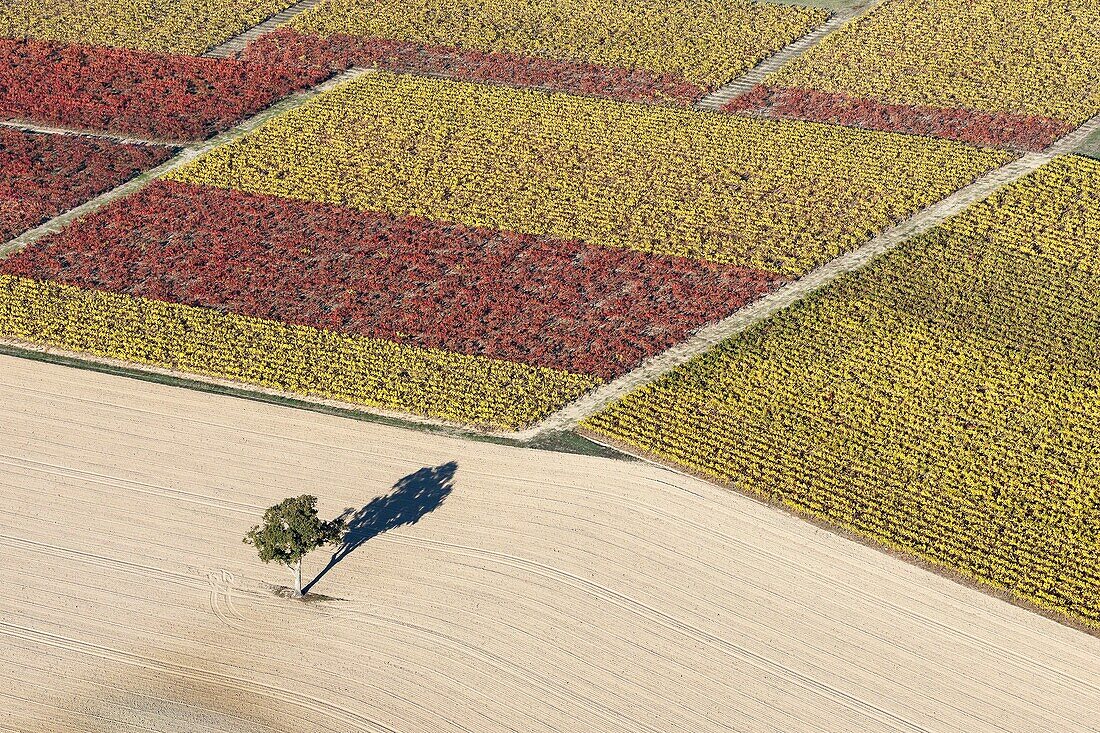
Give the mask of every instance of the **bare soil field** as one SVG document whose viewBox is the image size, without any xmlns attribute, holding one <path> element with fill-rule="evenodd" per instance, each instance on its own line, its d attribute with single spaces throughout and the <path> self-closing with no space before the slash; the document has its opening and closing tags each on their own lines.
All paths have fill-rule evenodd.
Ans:
<svg viewBox="0 0 1100 733">
<path fill-rule="evenodd" d="M 799 731 L 1096 731 L 1100 706 L 1100 641 L 716 487 L 649 465 L 480 444 L 0 356 L 0 556 L 8 578 L 0 603 L 0 731 L 312 732 L 323 731 Z M 312 603 L 280 598 L 273 588 L 290 580 L 283 568 L 261 565 L 240 538 L 267 505 L 300 492 L 317 494 L 325 517 L 355 509 L 350 545 L 332 558 L 324 550 L 307 559 L 306 579 L 321 573 Z"/>
</svg>

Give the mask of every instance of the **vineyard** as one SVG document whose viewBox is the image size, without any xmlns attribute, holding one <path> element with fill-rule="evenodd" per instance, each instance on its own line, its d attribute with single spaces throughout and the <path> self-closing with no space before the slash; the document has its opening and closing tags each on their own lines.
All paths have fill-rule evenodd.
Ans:
<svg viewBox="0 0 1100 733">
<path fill-rule="evenodd" d="M 1010 154 L 944 141 L 883 134 L 808 123 L 763 121 L 677 109 L 382 73 L 362 76 L 268 123 L 248 137 L 220 148 L 170 175 L 171 180 L 496 229 L 739 265 L 788 276 L 800 275 L 1013 158 Z"/>
<path fill-rule="evenodd" d="M 1100 290 L 1100 163 L 1070 156 L 1050 164 L 874 264 L 622 400 L 586 423 L 587 428 L 751 493 L 761 495 L 920 556 L 1089 623 L 1100 623 L 1100 465 L 1095 447 L 1100 430 L 1100 321 L 1096 319 Z"/>
<path fill-rule="evenodd" d="M 301 393 L 499 429 L 526 428 L 605 380 L 614 379 L 712 323 L 1010 159 L 1011 154 L 962 145 L 796 122 L 773 122 L 379 72 L 346 83 L 171 172 L 164 179 L 0 263 L 0 272 L 12 277 L 6 332 L 21 339 Z M 34 290 L 32 280 L 116 295 L 85 302 L 70 289 Z M 318 339 L 331 339 L 330 368 L 319 368 Z M 401 359 L 374 356 L 381 340 L 399 350 Z M 821 184 L 835 191 L 827 202 L 814 194 Z M 265 359 L 254 359 L 255 339 L 263 339 Z M 96 341 L 87 322 L 103 323 Z M 203 327 L 168 327 L 160 319 Z"/>
<path fill-rule="evenodd" d="M 805 0 L 559 0 L 0 0 L 0 339 L 6 352 L 91 364 L 276 399 L 392 418 L 429 430 L 542 446 L 583 433 L 779 504 L 1100 629 L 1100 371 L 1100 254 L 1100 138 L 1100 0 Z"/>
<path fill-rule="evenodd" d="M 411 219 L 169 182 L 159 182 L 75 223 L 65 231 L 0 262 L 0 274 L 113 293 L 119 297 L 88 301 L 88 306 L 110 321 L 109 309 L 120 308 L 119 323 L 131 313 L 150 312 L 144 331 L 98 343 L 88 342 L 87 319 L 76 305 L 56 311 L 50 321 L 8 322 L 7 330 L 34 341 L 36 333 L 48 334 L 55 345 L 180 369 L 192 369 L 287 390 L 396 408 L 473 424 L 517 428 L 551 411 L 600 380 L 614 377 L 683 339 L 690 329 L 725 316 L 769 289 L 778 277 L 749 269 Z M 286 358 L 315 336 L 313 330 L 270 328 L 263 331 L 266 343 L 286 338 L 274 351 L 284 359 L 243 371 L 239 363 L 193 362 L 195 352 L 219 341 L 227 351 L 248 352 L 258 325 L 244 335 L 233 330 L 245 320 L 222 318 L 227 311 L 251 319 L 279 321 L 320 331 L 336 345 L 364 343 L 359 336 L 417 347 L 397 353 L 458 352 L 454 364 L 483 364 L 485 383 L 470 368 L 446 369 L 447 355 L 436 370 L 409 366 L 404 361 L 362 360 L 357 389 L 346 386 L 354 377 L 316 373 L 309 387 L 295 380 L 306 354 Z M 212 327 L 172 334 L 149 309 L 172 318 L 195 318 L 193 310 L 155 310 L 149 299 L 207 309 Z M 12 316 L 72 292 L 64 289 L 30 292 L 23 284 L 9 293 Z M 375 375 L 408 382 L 398 398 Z M 153 340 L 157 348 L 138 354 L 133 343 Z M 569 383 L 571 389 L 544 386 L 539 379 Z M 516 381 L 502 391 L 501 371 Z M 502 362 L 492 369 L 482 357 Z M 484 403 L 486 394 L 505 393 Z"/>
<path fill-rule="evenodd" d="M 312 47 L 315 53 L 364 64 L 363 58 L 381 61 L 383 68 L 442 72 L 466 80 L 479 73 L 500 80 L 522 80 L 524 84 L 614 97 L 688 102 L 730 80 L 824 21 L 828 13 L 818 8 L 787 6 L 741 0 L 641 0 L 624 4 L 601 0 L 565 0 L 549 3 L 532 0 L 414 0 L 402 3 L 381 3 L 370 0 L 329 0 L 295 19 L 288 30 L 300 37 L 294 40 L 280 39 L 280 43 L 296 43 Z"/>
<path fill-rule="evenodd" d="M 936 135 L 970 142 L 1039 151 L 1100 111 L 1100 47 L 1096 31 L 1100 24 L 1100 3 L 1095 0 L 1029 0 L 1009 3 L 996 0 L 887 0 L 767 78 L 763 86 L 727 106 L 730 111 L 766 113 L 776 117 L 813 120 L 923 135 Z"/>
<path fill-rule="evenodd" d="M 291 0 L 189 0 L 118 2 L 111 0 L 15 0 L 0 4 L 0 118 L 72 129 L 134 135 L 155 141 L 181 143 L 206 138 L 262 110 L 289 93 L 317 83 L 334 73 L 330 67 L 257 56 L 246 60 L 239 58 L 202 58 L 198 55 L 291 4 Z"/>
<path fill-rule="evenodd" d="M 359 337 L 140 298 L 0 275 L 0 333 L 44 345 L 244 382 L 268 388 L 377 407 L 410 411 L 484 427 L 517 428 L 592 387 L 598 379 L 503 361 L 404 346 L 383 340 Z"/>
<path fill-rule="evenodd" d="M 328 72 L 312 67 L 278 65 L 261 61 L 248 62 L 235 59 L 215 59 L 39 41 L 0 39 L 0 117 L 86 130 L 101 130 L 177 143 L 206 138 L 263 109 L 290 92 L 321 80 Z"/>
<path fill-rule="evenodd" d="M 292 4 L 293 0 L 124 0 L 6 0 L 0 7 L 0 36 L 94 46 L 120 47 L 165 53 L 198 55 Z"/>
<path fill-rule="evenodd" d="M 166 148 L 121 144 L 105 140 L 40 134 L 0 128 L 0 241 L 5 241 L 94 196 L 167 159 L 172 151 Z"/>
</svg>

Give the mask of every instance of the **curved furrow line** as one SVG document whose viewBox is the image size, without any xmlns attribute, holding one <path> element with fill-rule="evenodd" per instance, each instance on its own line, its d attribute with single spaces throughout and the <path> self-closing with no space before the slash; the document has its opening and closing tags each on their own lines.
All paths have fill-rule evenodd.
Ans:
<svg viewBox="0 0 1100 733">
<path fill-rule="evenodd" d="M 502 553 L 434 540 L 383 535 L 377 539 L 391 543 L 433 548 L 456 554 L 465 554 L 484 559 L 491 558 L 502 564 L 524 569 L 533 573 L 554 577 L 571 586 L 588 591 L 591 595 L 649 618 L 654 622 L 727 652 L 731 655 L 771 673 L 786 677 L 807 691 L 841 704 L 872 719 L 896 729 L 930 733 L 926 728 L 871 703 L 860 699 L 765 657 L 689 624 L 607 587 L 545 564 Z"/>
<path fill-rule="evenodd" d="M 121 490 L 129 488 L 125 482 L 115 484 L 109 481 L 95 482 L 78 481 L 61 474 L 54 474 L 49 478 L 56 493 L 50 496 L 52 502 L 48 508 L 59 513 L 63 507 L 85 509 L 89 507 L 116 508 L 134 505 L 136 497 L 127 502 Z M 173 523 L 164 529 L 164 537 L 176 539 L 201 537 L 206 533 L 218 531 L 210 526 L 211 520 L 226 517 L 225 513 L 204 510 L 217 508 L 204 505 L 199 501 L 190 501 L 192 511 L 196 505 L 203 508 L 200 512 L 182 511 L 183 507 L 142 503 L 149 508 L 149 518 L 158 520 L 173 519 Z M 4 490 L 5 496 L 34 498 L 40 493 L 35 489 L 27 489 L 23 483 L 13 481 L 12 477 L 20 475 L 13 471 L 0 474 L 0 489 Z M 252 524 L 262 514 L 262 510 L 256 510 L 248 520 L 237 520 L 242 531 Z M 10 510 L 2 513 L 25 520 L 29 518 L 28 513 L 15 510 Z M 22 473 L 26 477 L 40 480 L 45 471 Z M 117 526 L 126 526 L 124 518 L 112 517 L 104 521 L 115 521 Z M 56 490 L 60 488 L 72 489 L 72 496 Z M 158 493 L 146 490 L 140 493 Z M 27 508 L 16 504 L 17 509 Z"/>
<path fill-rule="evenodd" d="M 246 694 L 256 694 L 278 701 L 285 701 L 324 715 L 341 724 L 362 731 L 379 731 L 383 733 L 399 733 L 394 729 L 343 706 L 300 692 L 256 680 L 226 675 L 216 672 L 159 660 L 68 637 L 54 633 L 42 631 L 0 620 L 0 634 L 38 643 L 145 669 L 153 670 L 181 678 L 216 684 Z"/>
<path fill-rule="evenodd" d="M 591 698 L 586 698 L 571 691 L 568 686 L 536 674 L 518 664 L 454 636 L 410 621 L 361 610 L 352 613 L 354 618 L 383 629 L 399 628 L 416 633 L 436 643 L 445 644 L 462 655 L 474 657 L 495 669 L 507 672 L 509 677 L 521 680 L 544 692 L 556 695 L 560 701 L 568 704 L 570 708 L 558 707 L 561 712 L 584 710 L 592 713 L 589 724 L 600 722 L 614 725 L 621 730 L 643 730 L 652 733 L 668 733 L 669 728 L 657 728 L 636 719 L 631 719 Z M 503 694 L 508 695 L 511 685 L 504 685 Z M 492 698 L 497 705 L 502 701 L 498 698 Z M 485 667 L 479 666 L 477 671 L 482 672 Z M 608 730 L 602 727 L 591 730 Z"/>
<path fill-rule="evenodd" d="M 1054 675 L 1073 685 L 1085 687 L 1100 694 L 1100 684 L 1062 669 L 1058 669 L 958 627 L 946 624 L 907 606 L 891 601 L 878 595 L 868 595 L 864 587 L 852 584 L 843 572 L 821 577 L 825 582 L 844 588 L 854 596 L 863 596 L 884 608 L 964 640 L 978 648 L 985 649 L 1024 668 L 1034 668 L 1046 675 Z M 737 546 L 744 552 L 766 559 L 771 563 L 801 573 L 807 572 L 805 566 L 797 562 L 798 554 L 769 550 L 767 543 L 747 542 L 737 537 L 689 519 L 685 516 L 661 512 L 642 502 L 594 489 L 592 493 L 630 503 L 635 511 L 645 512 L 663 520 L 683 523 L 694 533 L 712 536 L 731 546 Z M 1001 611 L 1006 624 L 1014 621 L 1005 614 L 1015 612 L 1015 608 L 1007 604 L 990 604 Z M 829 550 L 830 542 L 814 544 L 814 552 Z M 747 497 L 771 511 L 776 511 L 765 502 Z M 829 538 L 845 540 L 827 530 L 822 530 Z M 794 523 L 803 521 L 793 517 L 781 517 Z M 884 570 L 878 573 L 883 578 L 892 577 Z"/>
<path fill-rule="evenodd" d="M 568 640 L 576 641 L 582 638 L 579 634 L 567 630 L 563 617 L 556 613 L 562 609 L 554 608 L 552 613 L 548 611 L 544 613 L 550 625 L 556 627 L 556 636 L 564 636 L 568 639 L 556 642 L 555 646 L 557 651 L 593 671 L 602 682 L 617 680 L 625 684 L 630 682 L 629 678 L 613 669 L 602 667 L 582 657 L 564 643 Z M 502 624 L 500 619 L 486 613 L 477 613 L 464 608 L 460 617 L 439 618 L 428 613 L 429 609 L 401 605 L 395 602 L 386 604 L 386 608 L 403 611 L 409 614 L 423 616 L 449 626 L 463 627 L 462 621 L 468 620 L 481 624 L 493 623 Z M 684 707 L 691 697 L 690 691 L 678 691 L 675 697 L 658 690 L 645 690 L 646 695 L 666 702 L 675 707 Z M 739 697 L 752 697 L 752 693 L 734 689 L 724 678 L 711 681 L 730 694 L 727 705 L 735 706 Z M 601 632 L 601 640 L 612 638 L 626 645 L 636 647 L 644 651 L 634 640 L 609 631 L 605 628 Z M 373 611 L 359 609 L 349 611 L 351 618 L 392 618 Z M 537 643 L 541 639 L 520 626 L 504 621 L 503 625 Z M 674 659 L 665 660 L 682 668 L 683 673 L 691 670 L 691 666 Z M 472 600 L 478 596 L 479 589 L 475 587 L 465 591 Z M 810 727 L 819 728 L 811 721 L 803 720 L 804 730 L 809 731 Z M 387 596 L 395 601 L 404 599 L 401 593 L 394 593 Z M 537 612 L 522 617 L 528 621 L 538 618 Z M 570 677 L 585 679 L 580 672 L 571 672 Z M 453 592 L 453 586 L 439 586 L 442 591 Z M 483 567 L 479 565 L 470 565 L 471 570 L 484 571 Z M 447 637 L 459 644 L 468 644 L 455 637 Z M 705 702 L 707 695 L 699 693 L 699 702 Z M 752 717 L 749 709 L 742 709 L 747 717 Z M 573 616 L 575 620 L 584 622 L 583 616 Z M 453 609 L 440 607 L 440 611 L 449 611 Z M 480 647 L 474 646 L 470 649 L 482 651 Z M 420 585 L 431 585 L 422 580 Z M 573 648 L 579 648 L 579 644 L 574 643 Z"/>
<path fill-rule="evenodd" d="M 730 585 L 745 585 L 794 604 L 798 602 L 794 596 L 782 594 L 775 586 L 764 586 L 738 577 L 724 568 L 700 562 L 690 551 L 678 552 L 671 545 L 668 550 L 675 551 L 682 562 L 665 564 L 667 570 L 674 571 L 688 565 L 705 567 L 730 581 Z M 743 625 L 752 626 L 754 638 L 766 638 L 764 631 L 770 632 L 773 638 L 782 638 L 790 631 L 770 622 L 767 615 L 741 615 L 734 613 L 733 617 L 739 619 Z M 884 646 L 890 646 L 911 658 L 923 661 L 932 666 L 937 662 L 933 658 L 901 646 L 887 637 L 869 630 L 859 629 L 859 633 Z M 827 648 L 825 640 L 839 641 L 839 637 L 822 636 L 800 641 L 806 649 L 817 653 L 824 659 L 837 656 L 836 650 Z M 702 593 L 682 591 L 675 600 L 679 611 L 690 612 L 686 602 L 693 601 L 701 607 L 710 606 L 710 598 Z M 850 614 L 851 608 L 837 608 L 838 613 L 832 616 L 825 607 L 814 607 L 815 616 L 824 620 L 833 620 L 839 625 L 848 625 L 843 622 Z M 866 673 L 867 679 L 874 680 L 877 672 L 860 660 L 870 658 L 860 652 L 844 660 L 850 664 Z M 952 710 L 964 717 L 974 718 L 972 711 L 957 704 L 932 697 L 928 700 L 942 708 Z M 600 525 L 591 535 L 604 539 L 617 530 L 613 525 Z M 813 671 L 829 674 L 830 670 L 805 657 L 801 660 Z M 981 700 L 981 693 L 974 684 L 975 692 L 971 694 L 956 687 L 955 692 L 968 695 L 974 701 Z M 892 684 L 910 692 L 917 692 L 916 688 L 895 679 Z M 749 597 L 734 592 L 732 596 L 744 601 Z M 516 542 L 523 540 L 523 533 L 516 532 Z M 701 588 L 712 587 L 710 583 L 700 583 Z M 727 602 L 724 613 L 728 615 L 730 606 Z M 1008 733 L 1012 733 L 1011 729 L 1000 727 Z M 579 519 L 575 513 L 572 518 Z"/>
<path fill-rule="evenodd" d="M 1039 671 L 1046 675 L 1054 675 L 1074 685 L 1085 687 L 1100 694 L 1100 685 L 1082 677 L 1050 666 L 1032 657 L 1028 657 L 957 627 L 946 624 L 918 612 L 912 607 L 896 603 L 877 595 L 866 594 L 866 587 L 853 585 L 841 572 L 835 575 L 821 576 L 824 582 L 844 588 L 854 596 L 864 596 L 879 606 L 964 640 L 974 646 L 994 653 L 1028 671 Z M 645 513 L 663 521 L 678 522 L 686 526 L 691 532 L 714 537 L 726 545 L 739 547 L 743 552 L 767 559 L 770 563 L 795 571 L 804 572 L 805 568 L 795 560 L 796 555 L 769 550 L 767 545 L 762 543 L 751 543 L 683 516 L 660 511 L 645 503 L 632 500 L 628 497 L 625 501 L 633 505 L 633 511 Z M 594 489 L 592 493 L 623 501 L 622 497 Z M 775 588 L 768 589 L 777 593 Z M 1012 609 L 1006 605 L 1006 610 Z"/>
<path fill-rule="evenodd" d="M 83 685 L 93 688 L 98 692 L 100 700 L 106 700 L 110 696 L 112 706 L 140 713 L 141 712 L 121 701 L 125 696 L 132 696 L 150 700 L 162 701 L 166 698 L 141 693 L 105 682 L 99 679 L 82 680 Z M 72 685 L 70 681 L 56 675 L 56 667 L 36 665 L 32 660 L 22 660 L 20 666 L 21 670 L 39 672 L 43 680 L 50 680 L 53 684 L 38 682 L 37 689 L 46 689 L 54 693 L 60 698 L 72 693 Z M 111 720 L 111 732 L 118 730 L 119 725 L 155 733 L 164 733 L 159 729 L 129 721 Z M 0 685 L 0 699 L 9 694 L 6 690 L 13 689 L 18 683 L 26 683 L 24 678 L 9 676 L 0 671 L 0 680 L 9 680 L 10 685 Z M 252 721 L 240 716 L 218 710 L 218 716 L 236 721 L 242 731 L 246 726 L 254 727 Z M 265 733 L 293 733 L 289 729 L 272 727 L 272 722 L 268 721 L 264 723 Z M 54 704 L 51 709 L 70 717 L 74 715 L 73 710 Z M 175 705 L 181 705 L 202 712 L 207 712 L 205 709 L 191 704 L 174 701 Z M 31 704 L 44 704 L 25 698 L 18 698 L 23 702 Z M 8 638 L 13 643 L 19 643 L 14 638 Z M 42 733 L 38 729 L 33 733 Z M 85 716 L 86 712 L 79 715 Z"/>
<path fill-rule="evenodd" d="M 519 678 L 548 693 L 555 693 L 565 702 L 582 709 L 601 708 L 598 702 L 572 694 L 567 687 L 548 679 L 534 676 L 519 666 L 495 655 L 485 653 L 478 647 L 451 636 L 417 625 L 388 619 L 382 616 L 363 611 L 349 610 L 336 611 L 336 619 L 356 618 L 362 620 L 371 619 L 417 632 L 430 638 L 436 642 L 443 640 L 460 652 L 459 659 L 473 656 L 489 663 L 494 668 L 500 668 L 509 671 L 508 679 Z M 95 616 L 66 611 L 68 616 L 75 619 L 81 618 L 124 628 L 125 624 L 118 623 Z M 253 658 L 262 658 L 266 656 L 249 650 L 227 647 L 243 654 L 248 654 Z M 478 689 L 456 678 L 453 680 L 474 693 Z M 603 711 L 607 714 L 625 720 L 622 716 L 612 711 Z M 48 591 L 58 596 L 76 598 L 57 591 Z M 74 553 L 84 559 L 91 557 L 90 553 Z M 270 606 L 276 606 L 280 603 L 271 597 Z M 410 700 L 404 701 L 418 707 L 424 707 Z M 645 726 L 653 733 L 665 732 Z M 484 674 L 486 669 L 478 667 L 478 672 Z M 429 644 L 423 647 L 428 650 L 435 648 Z M 421 674 L 435 670 L 420 670 Z M 600 722 L 612 722 L 601 717 Z M 500 700 L 486 697 L 500 704 Z M 68 555 L 70 551 L 65 551 L 60 555 Z M 504 685 L 505 689 L 511 689 L 511 685 Z M 131 567 L 133 563 L 121 563 Z M 42 543 L 29 543 L 36 546 Z M 564 713 L 567 708 L 560 708 Z"/>
<path fill-rule="evenodd" d="M 771 633 L 771 638 L 782 638 L 788 634 L 789 630 L 768 622 L 768 616 L 754 615 L 750 616 L 733 613 L 732 617 L 738 619 L 742 624 L 753 627 L 753 638 L 760 639 L 767 638 L 766 631 Z M 836 658 L 837 652 L 826 647 L 823 642 L 826 636 L 799 642 L 808 650 L 818 653 L 823 659 Z M 926 656 L 917 654 L 880 635 L 865 631 L 864 634 L 884 645 L 891 646 L 908 655 L 925 661 L 934 666 L 936 661 Z M 860 660 L 869 658 L 861 653 L 845 658 L 845 662 L 864 672 L 868 681 L 875 682 L 879 673 Z M 952 710 L 964 717 L 975 718 L 971 711 L 959 705 L 934 697 L 928 697 L 928 692 L 923 692 L 927 699 L 941 708 Z M 811 658 L 803 656 L 801 660 L 812 672 L 816 671 L 825 674 L 830 674 L 832 670 L 819 664 Z M 681 600 L 689 599 L 705 605 L 708 599 L 701 595 L 689 592 L 681 592 Z M 843 615 L 831 616 L 818 608 L 815 614 L 823 619 L 834 618 L 838 625 L 846 626 Z M 917 692 L 916 688 L 897 680 L 890 682 L 903 690 Z M 715 611 L 729 615 L 731 606 L 726 604 L 724 612 L 715 607 Z M 982 699 L 977 694 L 969 696 L 976 701 Z M 955 692 L 968 694 L 956 687 Z M 856 680 L 848 679 L 853 684 L 860 684 Z M 685 554 L 684 558 L 690 558 L 691 554 Z M 998 727 L 1011 733 L 1010 729 Z M 771 588 L 763 589 L 771 593 Z M 840 642 L 839 637 L 833 640 Z"/>
<path fill-rule="evenodd" d="M 401 729 L 486 731 L 637 730 L 642 722 L 664 731 L 754 730 L 870 731 L 906 729 L 905 722 L 939 731 L 1088 730 L 1095 689 L 1030 665 L 1030 659 L 1097 684 L 1094 641 L 707 484 L 635 464 L 470 444 L 1 357 L 4 380 L 93 398 L 99 405 L 0 390 L 0 422 L 5 426 L 0 533 L 193 576 L 188 586 L 137 575 L 134 566 L 101 567 L 67 555 L 52 556 L 0 541 L 0 564 L 30 567 L 0 611 L 5 621 L 242 679 L 288 685 Z M 445 503 L 429 516 L 374 538 L 324 579 L 318 591 L 353 600 L 296 604 L 267 595 L 255 577 L 275 579 L 238 540 L 261 508 L 304 485 L 316 486 L 326 513 L 389 494 L 396 478 L 453 459 L 461 465 Z M 238 700 L 227 708 L 260 722 L 275 704 L 272 698 L 191 682 L 157 671 L 143 671 L 8 635 L 0 660 L 6 674 L 43 677 L 52 659 L 75 681 L 92 676 L 124 687 L 118 708 L 89 705 L 97 692 L 59 699 L 44 679 L 42 698 L 77 712 L 82 708 L 146 722 L 125 705 L 175 721 L 178 710 L 126 694 L 148 689 L 218 709 L 223 694 Z M 292 730 L 350 729 L 322 713 L 295 706 L 280 719 Z M 919 619 L 922 615 L 1013 651 L 1015 662 Z M 200 497 L 256 508 L 249 517 Z M 203 427 L 178 415 L 228 423 L 222 428 Z M 164 496 L 162 487 L 176 487 L 199 497 Z M 194 720 L 220 730 L 226 725 L 197 714 Z M 224 627 L 212 609 L 241 630 Z M 128 412 L 127 400 L 147 411 Z"/>
<path fill-rule="evenodd" d="M 13 468 L 110 486 L 114 488 L 125 488 L 132 491 L 164 497 L 253 516 L 264 508 L 257 505 L 236 502 L 188 491 L 155 485 L 64 466 L 17 456 L 0 453 L 0 467 Z"/>
<path fill-rule="evenodd" d="M 12 546 L 66 559 L 76 560 L 98 566 L 124 570 L 139 576 L 151 578 L 192 588 L 204 588 L 206 584 L 199 578 L 192 575 L 119 559 L 84 551 L 67 548 L 59 545 L 40 542 L 0 533 L 0 541 Z"/>
<path fill-rule="evenodd" d="M 116 456 L 121 454 L 116 449 L 133 446 L 140 446 L 143 452 L 152 455 L 174 455 L 170 450 L 158 450 L 147 442 L 147 437 L 134 428 L 126 429 L 111 430 L 111 442 L 101 446 L 103 456 Z M 39 414 L 34 416 L 36 422 L 64 427 L 66 438 L 74 438 L 85 434 L 76 428 L 82 428 L 89 434 L 102 434 L 102 425 L 95 422 L 83 422 L 77 417 L 54 417 Z M 70 442 L 60 442 L 46 439 L 35 434 L 26 438 L 33 441 L 35 445 L 51 445 L 61 448 L 70 447 Z M 385 458 L 390 462 L 399 462 L 393 456 L 385 457 L 378 451 L 364 450 L 345 450 L 355 456 L 368 456 L 379 459 Z M 213 454 L 230 458 L 234 456 L 231 450 L 223 450 L 217 445 L 210 445 Z M 253 437 L 266 438 L 276 440 L 277 436 L 257 430 Z M 310 447 L 329 447 L 316 441 L 309 441 L 302 439 L 303 445 Z M 184 439 L 188 434 L 174 425 L 173 433 Z M 127 415 L 128 422 L 136 424 L 133 415 Z M 406 466 L 414 466 L 415 461 L 405 460 Z M 232 462 L 227 462 L 223 467 L 232 470 Z M 133 438 L 132 442 L 125 442 L 122 438 Z M 141 411 L 150 413 L 151 417 L 156 416 L 155 412 Z M 273 456 L 272 460 L 278 462 L 278 457 Z M 242 433 L 241 429 L 232 433 Z M 193 435 L 201 435 L 196 431 Z M 198 427 L 205 427 L 200 423 Z"/>
</svg>

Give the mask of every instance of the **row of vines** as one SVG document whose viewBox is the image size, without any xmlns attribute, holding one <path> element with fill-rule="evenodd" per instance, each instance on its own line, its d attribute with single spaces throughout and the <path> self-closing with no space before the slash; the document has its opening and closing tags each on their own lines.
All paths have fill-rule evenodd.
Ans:
<svg viewBox="0 0 1100 733">
<path fill-rule="evenodd" d="M 15 39 L 23 39 L 135 49 L 162 53 L 198 55 L 240 33 L 293 4 L 294 0 L 116 0 L 5 0 L 0 6 L 0 36 Z"/>
<path fill-rule="evenodd" d="M 101 291 L 94 291 L 0 274 L 0 335 L 11 338 L 93 355 L 237 381 L 276 390 L 413 413 L 487 428 L 514 429 L 523 427 L 600 383 L 596 378 L 510 362 L 400 345 L 389 341 L 361 337 Z"/>
<path fill-rule="evenodd" d="M 250 136 L 217 149 L 171 174 L 172 180 L 428 219 L 738 265 L 788 276 L 799 276 L 1013 158 L 1009 153 L 950 142 L 798 122 L 758 120 L 658 106 L 643 106 L 575 96 L 381 73 L 357 78 L 262 126 Z"/>
<path fill-rule="evenodd" d="M 111 132 L 173 142 L 204 139 L 263 109 L 290 92 L 317 83 L 330 74 L 330 70 L 302 64 L 282 64 L 256 57 L 249 61 L 204 58 L 51 42 L 0 39 L 0 118 L 73 128 Z"/>
<path fill-rule="evenodd" d="M 291 21 L 290 31 L 354 54 L 391 44 L 411 63 L 438 64 L 449 56 L 459 77 L 475 58 L 523 74 L 522 67 L 530 65 L 533 76 L 565 90 L 607 92 L 618 97 L 643 97 L 647 87 L 675 99 L 690 99 L 729 81 L 823 22 L 829 14 L 822 9 L 744 0 L 636 0 L 625 4 L 603 0 L 406 0 L 402 2 L 375 2 L 371 0 L 329 0 Z"/>
<path fill-rule="evenodd" d="M 81 219 L 59 233 L 0 262 L 0 273 L 204 308 L 342 333 L 612 379 L 685 338 L 694 328 L 726 316 L 780 282 L 774 275 L 736 267 L 516 234 L 362 212 L 335 206 L 158 181 L 136 194 Z"/>
<path fill-rule="evenodd" d="M 25 132 L 12 129 L 0 128 L 0 244 L 68 209 L 129 179 L 133 176 L 166 160 L 172 153 L 171 149 L 157 146 L 119 144 L 107 140 Z"/>
<path fill-rule="evenodd" d="M 626 398 L 586 422 L 586 428 L 750 493 L 762 495 L 1090 623 L 1100 623 L 1100 387 L 1100 253 L 1100 162 L 1074 157 L 1056 161 L 878 261 Z"/>
<path fill-rule="evenodd" d="M 1019 149 L 1040 150 L 1100 111 L 1100 34 L 1100 0 L 886 0 L 766 78 L 764 87 L 727 108 L 731 111 L 745 111 L 917 134 L 929 134 Z"/>
</svg>

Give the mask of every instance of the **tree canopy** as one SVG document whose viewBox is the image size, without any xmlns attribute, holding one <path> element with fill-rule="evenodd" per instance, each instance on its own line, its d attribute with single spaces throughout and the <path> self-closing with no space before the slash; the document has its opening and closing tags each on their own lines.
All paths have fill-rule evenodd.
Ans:
<svg viewBox="0 0 1100 733">
<path fill-rule="evenodd" d="M 327 522 L 320 519 L 316 508 L 317 498 L 309 494 L 286 499 L 265 511 L 262 523 L 251 528 L 244 537 L 244 542 L 255 547 L 262 562 L 277 562 L 290 568 L 295 578 L 295 596 L 301 596 L 301 559 L 310 552 L 323 546 L 340 542 L 345 529 L 345 522 L 341 517 Z"/>
</svg>

